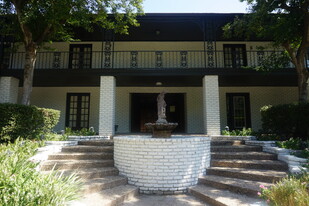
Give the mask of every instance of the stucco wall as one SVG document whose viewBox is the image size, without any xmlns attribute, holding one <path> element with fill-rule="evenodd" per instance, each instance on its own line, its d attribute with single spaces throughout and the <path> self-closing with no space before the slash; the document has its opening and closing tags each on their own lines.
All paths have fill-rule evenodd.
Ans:
<svg viewBox="0 0 309 206">
<path fill-rule="evenodd" d="M 289 103 L 296 102 L 298 99 L 297 87 L 220 87 L 219 91 L 220 95 L 220 104 L 221 130 L 227 125 L 226 102 L 226 93 L 249 93 L 250 97 L 251 121 L 253 130 L 257 130 L 261 128 L 261 123 L 260 108 L 265 105 L 273 105 Z"/>
<path fill-rule="evenodd" d="M 97 132 L 99 126 L 98 121 L 99 123 L 99 87 L 42 87 L 34 87 L 31 98 L 31 104 L 36 106 L 56 109 L 61 111 L 60 121 L 54 129 L 55 131 L 59 131 L 65 129 L 65 125 L 66 103 L 67 93 L 90 93 L 90 113 L 89 126 L 94 127 Z"/>
</svg>

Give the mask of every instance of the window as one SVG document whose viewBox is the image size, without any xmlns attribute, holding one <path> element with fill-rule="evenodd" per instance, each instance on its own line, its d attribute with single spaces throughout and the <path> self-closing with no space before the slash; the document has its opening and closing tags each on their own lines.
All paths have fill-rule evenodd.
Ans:
<svg viewBox="0 0 309 206">
<path fill-rule="evenodd" d="M 247 93 L 228 93 L 226 94 L 227 102 L 227 122 L 230 129 L 235 129 L 250 128 L 251 126 L 250 104 L 249 99 L 249 94 Z"/>
<path fill-rule="evenodd" d="M 84 128 L 89 128 L 89 122 L 90 102 L 90 94 L 88 93 L 68 93 L 67 96 L 66 117 L 66 127 L 69 127 L 75 130 L 78 130 Z"/>
<path fill-rule="evenodd" d="M 240 68 L 247 65 L 246 51 L 245 46 L 244 44 L 225 44 L 224 47 L 224 64 L 226 68 Z"/>
<path fill-rule="evenodd" d="M 70 53 L 69 68 L 74 69 L 87 69 L 91 68 L 92 49 L 92 45 L 90 44 L 74 44 L 70 45 Z"/>
<path fill-rule="evenodd" d="M 3 68 L 7 68 L 9 67 L 10 57 L 11 50 L 12 46 L 12 43 L 8 42 L 1 41 L 0 44 L 0 67 Z"/>
</svg>

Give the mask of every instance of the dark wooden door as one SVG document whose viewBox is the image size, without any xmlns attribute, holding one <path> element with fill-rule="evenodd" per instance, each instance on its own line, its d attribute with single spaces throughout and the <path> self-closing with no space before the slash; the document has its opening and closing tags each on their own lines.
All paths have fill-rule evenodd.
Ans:
<svg viewBox="0 0 309 206">
<path fill-rule="evenodd" d="M 70 127 L 74 130 L 79 130 L 83 128 L 89 128 L 89 123 L 90 103 L 90 93 L 68 93 L 67 95 L 66 116 L 66 127 Z"/>
</svg>

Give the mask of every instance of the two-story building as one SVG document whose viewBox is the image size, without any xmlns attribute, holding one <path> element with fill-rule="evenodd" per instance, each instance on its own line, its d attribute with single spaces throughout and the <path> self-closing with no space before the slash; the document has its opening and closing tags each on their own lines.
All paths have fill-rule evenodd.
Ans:
<svg viewBox="0 0 309 206">
<path fill-rule="evenodd" d="M 237 14 L 147 14 L 138 18 L 141 27 L 130 28 L 129 35 L 121 35 L 99 28 L 90 33 L 80 29 L 75 35 L 81 41 L 71 42 L 55 42 L 49 45 L 50 49 L 39 51 L 35 68 L 31 104 L 41 107 L 53 108 L 61 111 L 60 123 L 55 128 L 56 132 L 68 127 L 75 129 L 93 127 L 102 135 L 113 135 L 117 133 L 134 133 L 145 132 L 144 123 L 156 121 L 156 96 L 163 90 L 167 92 L 166 98 L 167 106 L 167 121 L 179 123 L 175 132 L 182 133 L 202 133 L 211 135 L 218 134 L 227 126 L 231 129 L 253 128 L 255 130 L 261 129 L 260 108 L 265 105 L 296 102 L 298 98 L 297 85 L 297 75 L 291 64 L 281 71 L 270 73 L 263 73 L 243 68 L 258 66 L 265 59 L 279 51 L 271 47 L 271 40 L 252 39 L 248 40 L 224 38 L 222 28 L 226 23 L 232 21 Z M 20 96 L 23 79 L 23 64 L 25 55 L 22 48 L 13 53 L 6 51 L 16 43 L 1 37 L 0 101 L 18 103 Z M 261 51 L 261 47 L 268 48 Z"/>
</svg>

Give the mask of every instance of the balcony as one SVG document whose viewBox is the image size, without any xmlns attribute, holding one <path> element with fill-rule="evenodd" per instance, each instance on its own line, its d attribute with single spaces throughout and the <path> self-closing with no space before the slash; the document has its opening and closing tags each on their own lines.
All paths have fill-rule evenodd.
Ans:
<svg viewBox="0 0 309 206">
<path fill-rule="evenodd" d="M 273 57 L 281 53 L 277 51 L 250 51 L 234 53 L 236 52 L 227 53 L 226 51 L 116 51 L 108 52 L 102 51 L 80 52 L 38 52 L 35 68 L 38 70 L 71 69 L 110 69 L 141 70 L 145 70 L 192 69 L 199 69 L 204 70 L 210 68 L 232 68 L 253 67 L 260 66 L 267 61 L 269 62 Z M 21 52 L 16 52 L 18 53 L 6 54 L 2 61 L 2 66 L 6 69 L 23 69 L 25 53 Z M 284 64 L 284 68 L 293 68 L 292 64 L 288 62 Z M 309 65 L 309 58 L 307 58 L 306 62 L 307 68 Z"/>
</svg>

